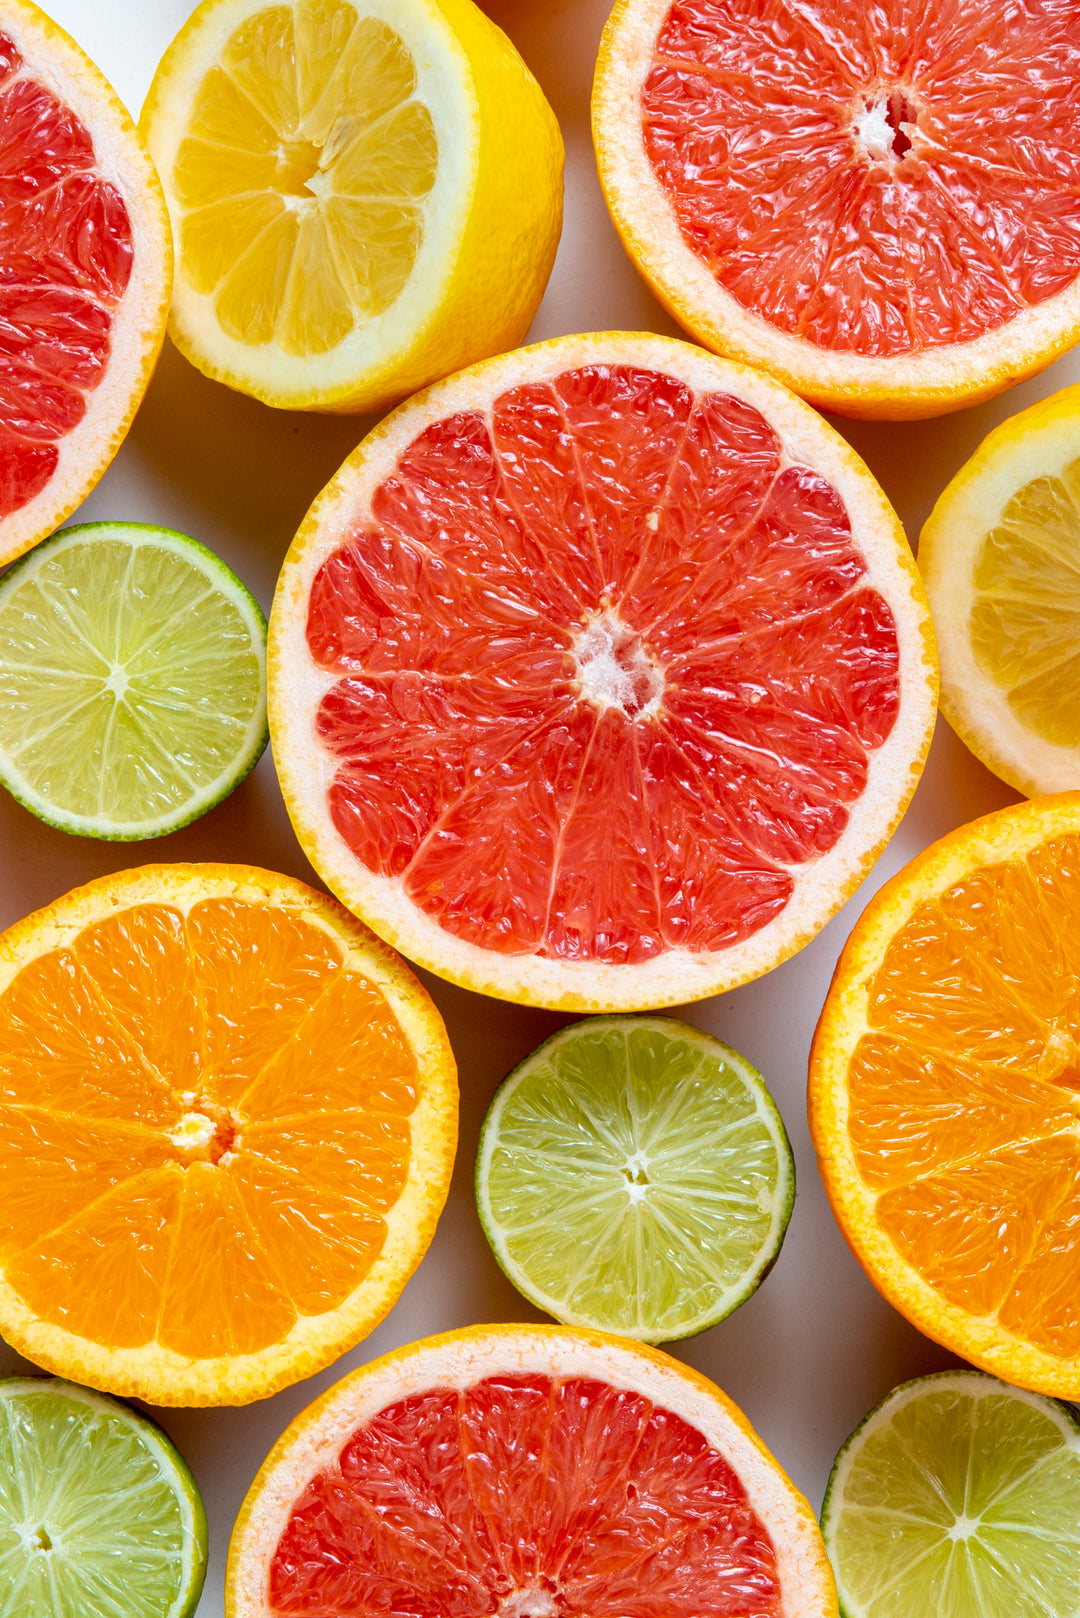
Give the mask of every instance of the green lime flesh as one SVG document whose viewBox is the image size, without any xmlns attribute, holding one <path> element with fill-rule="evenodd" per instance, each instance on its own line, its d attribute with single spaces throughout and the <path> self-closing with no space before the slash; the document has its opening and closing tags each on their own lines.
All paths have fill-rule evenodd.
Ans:
<svg viewBox="0 0 1080 1618">
<path fill-rule="evenodd" d="M 822 1513 L 823 1534 L 836 1574 L 844 1618 L 1075 1618 L 1080 1611 L 1080 1426 L 1064 1404 L 1013 1388 L 981 1372 L 963 1371 L 927 1377 L 898 1387 L 869 1414 L 842 1449 L 833 1468 Z"/>
<path fill-rule="evenodd" d="M 264 615 L 247 590 L 218 558 L 187 536 L 149 525 L 95 522 L 62 530 L 17 563 L 0 581 L 0 781 L 31 813 L 64 831 L 120 841 L 160 836 L 187 824 L 225 797 L 254 766 L 267 743 Z"/>
<path fill-rule="evenodd" d="M 779 1253 L 794 1199 L 794 1162 L 782 1120 L 758 1073 L 732 1049 L 694 1027 L 665 1017 L 596 1017 L 568 1026 L 544 1043 L 511 1073 L 495 1096 L 481 1133 L 476 1176 L 478 1215 L 497 1259 L 509 1279 L 530 1301 L 565 1324 L 589 1326 L 651 1343 L 688 1337 L 726 1317 L 756 1289 Z"/>
<path fill-rule="evenodd" d="M 23 1378 L 0 1381 L 0 1618 L 187 1618 L 197 1606 L 206 1570 L 207 1528 L 202 1501 L 191 1474 L 168 1438 L 157 1426 L 118 1401 L 59 1380 Z"/>
</svg>

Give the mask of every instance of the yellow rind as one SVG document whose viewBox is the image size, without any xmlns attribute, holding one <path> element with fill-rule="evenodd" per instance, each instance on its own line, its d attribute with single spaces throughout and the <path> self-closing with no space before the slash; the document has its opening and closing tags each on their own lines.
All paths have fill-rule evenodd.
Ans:
<svg viewBox="0 0 1080 1618">
<path fill-rule="evenodd" d="M 133 262 L 130 282 L 112 317 L 110 362 L 97 388 L 87 395 L 87 409 L 82 421 L 58 442 L 60 457 L 55 473 L 43 490 L 22 508 L 0 520 L 0 567 L 8 564 L 54 531 L 83 501 L 100 480 L 122 444 L 152 376 L 164 338 L 173 276 L 172 236 L 162 185 L 135 123 L 109 82 L 71 37 L 31 0 L 5 0 L 0 27 L 15 43 L 33 76 L 40 74 L 51 90 L 75 112 L 92 136 L 98 168 L 121 189 L 132 226 Z"/>
<path fill-rule="evenodd" d="M 981 866 L 1018 859 L 1053 835 L 1080 833 L 1080 791 L 1011 806 L 965 825 L 934 843 L 880 889 L 864 911 L 842 951 L 812 1043 L 808 1091 L 809 1127 L 825 1189 L 838 1225 L 854 1255 L 887 1301 L 928 1337 L 982 1369 L 1029 1391 L 1071 1400 L 1080 1399 L 1080 1356 L 1066 1359 L 1046 1353 L 987 1317 L 976 1317 L 947 1301 L 905 1260 L 875 1219 L 876 1198 L 869 1193 L 857 1167 L 848 1129 L 848 1070 L 857 1042 L 868 1028 L 868 988 L 892 939 L 920 903 L 943 892 Z"/>
<path fill-rule="evenodd" d="M 850 445 L 808 406 L 769 376 L 673 339 L 650 333 L 605 332 L 558 337 L 481 363 L 431 387 L 403 404 L 370 432 L 313 502 L 285 558 L 270 618 L 267 665 L 271 743 L 281 789 L 298 841 L 317 873 L 344 904 L 410 960 L 452 982 L 496 998 L 578 1013 L 648 1010 L 695 1001 L 738 986 L 773 968 L 805 946 L 859 886 L 897 828 L 920 778 L 933 734 L 937 694 L 936 645 L 921 580 L 898 518 L 877 483 Z M 808 436 L 826 464 L 817 468 L 836 483 L 851 513 L 858 543 L 860 524 L 890 573 L 886 593 L 907 649 L 901 700 L 910 730 L 906 751 L 873 807 L 875 819 L 857 853 L 841 839 L 828 897 L 803 924 L 794 923 L 790 905 L 784 930 L 774 923 L 740 947 L 708 957 L 691 956 L 676 970 L 674 950 L 659 958 L 665 968 L 564 963 L 559 970 L 537 957 L 515 957 L 460 944 L 442 929 L 387 903 L 382 877 L 369 881 L 321 808 L 308 802 L 318 749 L 309 717 L 294 718 L 306 649 L 296 644 L 308 611 L 308 573 L 325 528 L 354 520 L 358 489 L 389 473 L 411 433 L 462 408 L 481 409 L 503 388 L 583 363 L 635 363 L 708 376 L 708 385 L 746 397 L 778 427 Z M 870 812 L 870 787 L 859 802 Z"/>
<path fill-rule="evenodd" d="M 860 419 L 917 420 L 973 406 L 1042 371 L 1080 339 L 1080 281 L 976 339 L 888 359 L 831 350 L 782 331 L 742 305 L 714 280 L 683 240 L 671 204 L 648 163 L 640 133 L 639 95 L 648 67 L 648 51 L 670 9 L 670 0 L 616 0 L 600 42 L 592 101 L 592 128 L 600 180 L 611 216 L 628 255 L 658 301 L 696 339 L 716 352 L 766 370 L 816 407 Z"/>
<path fill-rule="evenodd" d="M 1015 493 L 1033 478 L 1057 473 L 1080 455 L 1080 384 L 1062 390 L 1007 419 L 991 431 L 942 492 L 921 532 L 917 557 L 937 629 L 941 659 L 941 711 L 955 732 L 981 763 L 1026 797 L 1080 788 L 1080 750 L 1049 743 L 1026 729 L 1008 706 L 1007 697 L 977 665 L 970 643 L 969 626 L 973 599 L 972 574 L 982 538 L 1000 522 L 1004 508 Z"/>
<path fill-rule="evenodd" d="M 300 1317 L 286 1339 L 257 1353 L 192 1359 L 154 1344 L 114 1350 L 34 1316 L 0 1271 L 0 1335 L 19 1352 L 47 1371 L 107 1392 L 164 1406 L 240 1405 L 266 1397 L 324 1368 L 373 1330 L 388 1313 L 426 1252 L 448 1193 L 457 1140 L 457 1068 L 441 1016 L 408 966 L 331 898 L 288 876 L 241 864 L 150 865 L 98 878 L 23 919 L 0 935 L 0 995 L 21 968 L 48 951 L 67 947 L 83 928 L 123 908 L 142 903 L 167 903 L 183 911 L 211 896 L 279 906 L 331 935 L 347 962 L 380 987 L 416 1058 L 421 1097 L 409 1120 L 412 1142 L 407 1184 L 386 1217 L 386 1243 L 368 1276 L 338 1308 L 320 1316 Z"/>
<path fill-rule="evenodd" d="M 297 1499 L 309 1474 L 335 1457 L 359 1422 L 371 1417 L 359 1411 L 367 1398 L 375 1410 L 429 1386 L 467 1386 L 479 1376 L 510 1370 L 561 1375 L 560 1358 L 570 1355 L 591 1362 L 590 1375 L 642 1394 L 692 1422 L 733 1465 L 776 1548 L 784 1595 L 783 1618 L 837 1618 L 835 1582 L 814 1512 L 733 1402 L 710 1380 L 660 1350 L 597 1331 L 545 1325 L 492 1325 L 473 1326 L 406 1345 L 348 1375 L 299 1415 L 274 1446 L 249 1489 L 236 1520 L 230 1544 L 225 1593 L 225 1618 L 274 1618 L 265 1594 L 266 1576 L 276 1540 L 276 1523 Z M 728 1438 L 728 1448 L 707 1430 L 709 1424 Z"/>
<path fill-rule="evenodd" d="M 169 336 L 187 359 L 206 375 L 273 407 L 347 414 L 381 411 L 437 378 L 517 344 L 527 332 L 550 277 L 561 232 L 564 148 L 558 123 L 537 82 L 505 34 L 469 0 L 419 0 L 426 12 L 427 47 L 443 56 L 445 73 L 455 75 L 472 112 L 468 126 L 460 125 L 456 135 L 469 146 L 467 187 L 441 286 L 421 319 L 378 364 L 331 387 L 324 381 L 328 355 L 314 355 L 306 362 L 307 383 L 287 388 L 257 381 L 242 371 L 241 345 L 223 337 L 206 343 L 186 315 L 182 261 L 169 322 Z M 169 133 L 186 111 L 174 82 L 191 75 L 203 49 L 201 35 L 213 32 L 214 14 L 233 0 L 203 0 L 169 46 L 155 74 L 139 121 L 143 134 L 161 165 L 168 193 L 171 160 L 182 133 Z M 248 0 L 245 15 L 265 9 L 271 0 Z M 201 73 L 213 65 L 212 53 L 197 65 Z M 353 0 L 362 14 L 364 0 Z M 173 205 L 175 225 L 181 212 Z"/>
</svg>

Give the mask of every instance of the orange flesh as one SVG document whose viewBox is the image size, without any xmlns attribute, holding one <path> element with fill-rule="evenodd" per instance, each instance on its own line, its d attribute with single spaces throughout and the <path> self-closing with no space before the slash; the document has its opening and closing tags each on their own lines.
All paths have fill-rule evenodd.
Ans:
<svg viewBox="0 0 1080 1618">
<path fill-rule="evenodd" d="M 316 731 L 336 767 L 328 808 L 345 844 L 366 868 L 401 885 L 410 900 L 446 931 L 498 953 L 621 964 L 645 961 L 671 948 L 718 952 L 752 935 L 785 908 L 796 886 L 792 872 L 833 848 L 866 784 L 870 757 L 889 735 L 899 708 L 898 644 L 890 607 L 872 586 L 838 492 L 813 469 L 786 463 L 776 434 L 758 410 L 729 394 L 696 394 L 674 377 L 621 364 L 595 364 L 503 392 L 490 407 L 436 422 L 416 438 L 371 498 L 372 522 L 356 526 L 320 570 L 311 589 L 306 638 L 314 662 L 337 679 L 320 704 Z"/>
<path fill-rule="evenodd" d="M 258 1351 L 286 1335 L 299 1317 L 335 1309 L 362 1282 L 383 1247 L 386 1214 L 405 1184 L 410 1152 L 409 1116 L 417 1105 L 416 1062 L 379 989 L 344 964 L 340 949 L 324 931 L 270 906 L 207 898 L 185 916 L 166 904 L 137 905 L 83 929 L 69 949 L 52 951 L 22 968 L 0 998 L 0 1157 L 6 1194 L 0 1204 L 0 1261 L 7 1280 L 37 1317 L 109 1347 L 137 1347 L 153 1341 L 192 1358 Z"/>
<path fill-rule="evenodd" d="M 440 1386 L 390 1404 L 350 1437 L 335 1464 L 315 1477 L 297 1500 L 268 1569 L 268 1611 L 283 1618 L 365 1618 L 391 1613 L 400 1618 L 683 1618 L 778 1618 L 785 1606 L 772 1543 L 732 1468 L 689 1423 L 639 1394 L 593 1380 L 507 1372 L 458 1391 Z"/>
<path fill-rule="evenodd" d="M 1034 3 L 884 0 L 870 7 L 853 0 L 817 0 L 810 6 L 764 4 L 762 0 L 676 0 L 661 29 L 640 99 L 646 151 L 687 245 L 738 303 L 783 331 L 828 349 L 892 357 L 978 337 L 1067 288 L 1080 272 L 1080 151 L 1076 139 L 1076 83 L 1080 73 L 1080 23 L 1073 0 Z"/>
<path fill-rule="evenodd" d="M 123 196 L 98 174 L 91 136 L 74 114 L 28 72 L 11 40 L 0 32 L 0 520 L 24 506 L 45 487 L 59 464 L 58 444 L 85 416 L 88 397 L 102 380 L 108 364 L 112 318 L 129 282 L 133 257 L 131 226 Z"/>
<path fill-rule="evenodd" d="M 860 1038 L 849 1069 L 849 1129 L 859 1173 L 877 1201 L 876 1218 L 908 1263 L 951 1303 L 978 1316 L 996 1316 L 1005 1327 L 1053 1356 L 1080 1355 L 1080 1009 L 1075 942 L 1080 924 L 1080 836 L 1067 835 L 1042 844 L 1021 860 L 980 869 L 935 899 L 922 902 L 892 940 L 869 990 L 869 1033 Z"/>
</svg>

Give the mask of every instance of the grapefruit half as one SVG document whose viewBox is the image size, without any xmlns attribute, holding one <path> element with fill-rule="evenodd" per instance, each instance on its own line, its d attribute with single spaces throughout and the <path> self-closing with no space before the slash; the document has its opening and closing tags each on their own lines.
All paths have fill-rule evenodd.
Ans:
<svg viewBox="0 0 1080 1618">
<path fill-rule="evenodd" d="M 540 1327 L 480 1326 L 405 1347 L 347 1377 L 296 1419 L 267 1459 L 242 1506 L 231 1544 L 226 1593 L 227 1618 L 270 1618 L 331 1613 L 340 1618 L 392 1612 L 402 1618 L 645 1618 L 835 1618 L 834 1582 L 813 1514 L 736 1408 L 707 1380 L 664 1354 L 601 1333 Z"/>
<path fill-rule="evenodd" d="M 772 380 L 681 343 L 651 335 L 603 334 L 556 339 L 464 371 L 400 407 L 361 444 L 316 501 L 287 556 L 272 612 L 268 668 L 272 743 L 289 812 L 308 858 L 344 903 L 417 962 L 468 987 L 512 1000 L 584 1010 L 629 1010 L 699 999 L 763 973 L 809 940 L 854 889 L 895 827 L 920 772 L 933 723 L 936 677 L 931 625 L 917 573 L 894 514 L 861 460 L 815 413 Z"/>
<path fill-rule="evenodd" d="M 970 405 L 1043 368 L 1080 335 L 1080 151 L 1075 136 L 1080 30 L 1071 0 L 1030 3 L 885 0 L 869 7 L 842 0 L 771 6 L 745 0 L 618 0 L 603 38 L 595 82 L 593 119 L 600 174 L 615 223 L 640 271 L 675 317 L 708 346 L 763 366 L 815 403 L 856 416 L 918 417 Z"/>
<path fill-rule="evenodd" d="M 0 566 L 21 554 L 56 528 L 95 486 L 121 443 L 148 383 L 163 338 L 171 285 L 172 251 L 167 211 L 158 178 L 132 121 L 107 81 L 73 41 L 29 0 L 7 0 L 0 18 Z"/>
</svg>

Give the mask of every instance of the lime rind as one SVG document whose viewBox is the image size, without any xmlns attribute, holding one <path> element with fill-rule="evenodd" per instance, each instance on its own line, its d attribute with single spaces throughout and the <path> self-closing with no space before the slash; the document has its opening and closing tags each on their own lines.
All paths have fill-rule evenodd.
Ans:
<svg viewBox="0 0 1080 1618">
<path fill-rule="evenodd" d="M 674 1341 L 695 1335 L 727 1317 L 756 1290 L 777 1260 L 796 1193 L 794 1161 L 783 1121 L 761 1077 L 738 1053 L 699 1029 L 667 1017 L 611 1016 L 577 1022 L 554 1034 L 512 1071 L 495 1096 L 482 1128 L 475 1171 L 478 1216 L 498 1263 L 512 1284 L 533 1304 L 565 1324 L 605 1330 L 646 1342 Z"/>
<path fill-rule="evenodd" d="M 0 1381 L 0 1518 L 0 1618 L 84 1618 L 91 1612 L 104 1618 L 190 1618 L 198 1605 L 207 1569 L 208 1533 L 204 1503 L 192 1474 L 166 1434 L 152 1420 L 110 1397 L 59 1379 L 13 1378 Z"/>
<path fill-rule="evenodd" d="M 1080 1609 L 1080 1420 L 1065 1403 L 1006 1384 L 979 1370 L 941 1372 L 900 1384 L 875 1405 L 842 1446 L 833 1465 L 821 1510 L 822 1532 L 837 1581 L 841 1618 L 997 1618 L 1075 1618 Z M 965 1401 L 979 1421 L 957 1420 Z"/>
<path fill-rule="evenodd" d="M 253 769 L 268 742 L 265 663 L 266 619 L 254 597 L 225 564 L 202 544 L 178 532 L 147 524 L 99 522 L 64 528 L 15 564 L 0 581 L 0 782 L 34 816 L 66 832 L 118 842 L 161 837 L 192 822 L 227 797 Z M 109 685 L 115 671 L 101 651 L 127 635 L 122 690 Z M 143 625 L 124 615 L 125 599 L 151 600 L 156 583 L 162 600 Z M 57 593 L 55 573 L 58 562 L 72 587 Z M 121 812 L 139 801 L 148 806 L 139 814 Z M 128 687 L 136 687 L 137 702 L 124 701 Z M 19 656 L 9 654 L 11 640 L 18 640 Z M 177 673 L 190 683 L 177 687 Z"/>
</svg>

